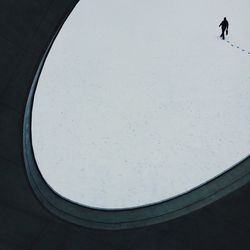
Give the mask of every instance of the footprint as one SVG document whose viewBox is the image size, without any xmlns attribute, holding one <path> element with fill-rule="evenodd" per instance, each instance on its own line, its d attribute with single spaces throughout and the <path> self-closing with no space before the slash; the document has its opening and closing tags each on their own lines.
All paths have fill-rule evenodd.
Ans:
<svg viewBox="0 0 250 250">
<path fill-rule="evenodd" d="M 246 49 L 242 49 L 243 53 L 245 50 Z"/>
<path fill-rule="evenodd" d="M 239 46 L 236 47 L 239 48 Z"/>
</svg>

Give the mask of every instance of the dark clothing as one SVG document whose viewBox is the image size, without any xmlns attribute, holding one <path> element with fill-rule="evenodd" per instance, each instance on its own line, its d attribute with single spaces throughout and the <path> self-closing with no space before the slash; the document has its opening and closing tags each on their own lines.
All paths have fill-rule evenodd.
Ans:
<svg viewBox="0 0 250 250">
<path fill-rule="evenodd" d="M 219 26 L 220 28 L 221 26 L 223 30 L 224 30 L 228 29 L 229 25 L 228 21 L 224 19 Z"/>
<path fill-rule="evenodd" d="M 219 26 L 220 27 L 222 28 L 222 33 L 220 37 L 224 40 L 225 38 L 225 34 L 224 34 L 226 30 L 228 34 L 228 29 L 229 25 L 228 21 L 225 19 L 224 19 Z"/>
</svg>

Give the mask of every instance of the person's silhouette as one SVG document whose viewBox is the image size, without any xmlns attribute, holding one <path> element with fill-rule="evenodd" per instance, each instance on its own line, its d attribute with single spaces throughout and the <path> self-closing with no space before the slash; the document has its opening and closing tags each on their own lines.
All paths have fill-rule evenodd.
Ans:
<svg viewBox="0 0 250 250">
<path fill-rule="evenodd" d="M 220 24 L 219 27 L 223 28 L 222 29 L 222 33 L 220 37 L 224 40 L 225 40 L 225 30 L 226 32 L 226 36 L 228 33 L 229 24 L 226 18 L 225 16 L 224 19 Z"/>
</svg>

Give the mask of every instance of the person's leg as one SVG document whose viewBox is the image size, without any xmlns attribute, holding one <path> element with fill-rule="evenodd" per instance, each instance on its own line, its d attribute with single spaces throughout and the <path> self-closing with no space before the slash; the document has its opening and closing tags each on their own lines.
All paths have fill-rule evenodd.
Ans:
<svg viewBox="0 0 250 250">
<path fill-rule="evenodd" d="M 223 28 L 222 30 L 222 34 L 221 32 L 220 38 L 223 38 Z"/>
<path fill-rule="evenodd" d="M 221 36 L 224 41 L 225 39 L 225 29 L 222 30 L 222 35 Z"/>
</svg>

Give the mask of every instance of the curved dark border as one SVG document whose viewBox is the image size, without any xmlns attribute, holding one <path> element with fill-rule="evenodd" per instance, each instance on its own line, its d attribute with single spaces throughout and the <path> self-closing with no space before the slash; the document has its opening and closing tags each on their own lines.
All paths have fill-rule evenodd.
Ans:
<svg viewBox="0 0 250 250">
<path fill-rule="evenodd" d="M 115 210 L 101 209 L 97 209 L 78 204 L 66 199 L 55 192 L 46 182 L 40 172 L 36 162 L 33 150 L 31 128 L 33 101 L 40 74 L 48 54 L 57 35 L 65 20 L 61 24 L 60 28 L 56 32 L 41 60 L 34 78 L 30 91 L 25 110 L 23 128 L 23 148 L 25 165 L 29 180 L 35 194 L 42 203 L 49 211 L 62 219 L 81 226 L 98 229 L 105 229 L 112 230 L 127 229 L 155 224 L 165 222 L 186 214 L 203 207 L 217 200 L 248 183 L 250 180 L 250 156 L 215 178 L 188 192 L 173 198 L 157 203 L 145 206 L 128 209 L 119 209 Z"/>
</svg>

